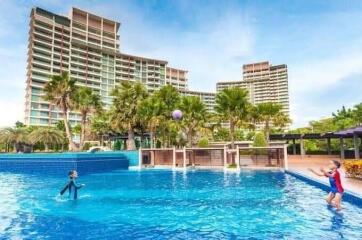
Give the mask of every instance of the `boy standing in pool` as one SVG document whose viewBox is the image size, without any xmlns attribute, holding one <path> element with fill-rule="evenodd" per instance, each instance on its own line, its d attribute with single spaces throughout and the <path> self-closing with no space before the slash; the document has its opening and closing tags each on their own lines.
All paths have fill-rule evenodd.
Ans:
<svg viewBox="0 0 362 240">
<path fill-rule="evenodd" d="M 340 162 L 336 160 L 332 160 L 328 166 L 328 171 L 323 168 L 320 168 L 320 172 L 314 171 L 313 169 L 309 169 L 310 171 L 319 176 L 324 176 L 329 178 L 330 186 L 330 191 L 326 199 L 327 203 L 332 205 L 335 206 L 338 211 L 342 210 L 341 209 L 341 205 L 342 197 L 344 190 L 342 186 L 341 180 L 340 173 L 338 169 L 340 168 L 341 164 Z"/>
<path fill-rule="evenodd" d="M 71 198 L 72 193 L 74 194 L 73 197 L 74 200 L 76 200 L 78 195 L 78 189 L 82 188 L 82 187 L 86 185 L 82 184 L 77 185 L 75 180 L 78 176 L 78 175 L 77 171 L 73 170 L 68 173 L 68 175 L 70 180 L 69 181 L 65 187 L 61 190 L 60 195 L 63 195 L 68 188 L 69 194 L 69 198 Z"/>
</svg>

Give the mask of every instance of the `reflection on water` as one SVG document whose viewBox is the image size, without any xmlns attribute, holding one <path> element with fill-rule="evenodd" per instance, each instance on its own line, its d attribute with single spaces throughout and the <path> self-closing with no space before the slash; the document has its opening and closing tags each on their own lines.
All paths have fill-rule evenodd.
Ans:
<svg viewBox="0 0 362 240">
<path fill-rule="evenodd" d="M 29 214 L 25 215 L 21 213 L 21 206 L 19 200 L 19 196 L 23 195 L 26 191 L 28 187 L 25 179 L 22 175 L 4 174 L 0 174 L 0 232 L 0 236 L 6 231 L 11 229 L 11 235 L 18 236 L 21 232 L 21 228 L 20 223 L 16 220 L 20 218 L 20 217 L 24 218 L 25 217 L 31 220 L 32 216 Z M 28 200 L 31 201 L 31 199 Z"/>
</svg>

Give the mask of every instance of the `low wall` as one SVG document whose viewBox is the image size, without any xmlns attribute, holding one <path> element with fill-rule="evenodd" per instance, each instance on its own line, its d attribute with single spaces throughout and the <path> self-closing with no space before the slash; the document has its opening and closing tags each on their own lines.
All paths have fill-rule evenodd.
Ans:
<svg viewBox="0 0 362 240">
<path fill-rule="evenodd" d="M 130 166 L 138 164 L 138 152 L 134 151 L 124 151 L 120 152 L 111 152 L 89 153 L 42 153 L 20 154 L 0 154 L 0 172 L 24 173 L 35 174 L 41 174 L 62 175 L 67 174 L 70 170 L 75 169 L 81 174 L 85 174 L 101 172 L 105 172 L 118 169 L 126 169 Z"/>
</svg>

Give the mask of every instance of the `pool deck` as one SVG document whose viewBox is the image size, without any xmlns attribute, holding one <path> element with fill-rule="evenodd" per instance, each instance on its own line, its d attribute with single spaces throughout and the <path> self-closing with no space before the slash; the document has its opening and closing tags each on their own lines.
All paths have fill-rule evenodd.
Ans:
<svg viewBox="0 0 362 240">
<path fill-rule="evenodd" d="M 313 179 L 315 179 L 325 183 L 329 184 L 328 179 L 324 177 L 319 177 L 309 171 L 308 168 L 312 168 L 318 170 L 322 166 L 326 166 L 330 160 L 335 159 L 339 159 L 339 156 L 311 156 L 307 155 L 303 157 L 299 155 L 288 155 L 289 170 L 295 172 L 300 173 Z M 342 184 L 345 189 L 346 190 L 355 194 L 362 195 L 362 180 L 351 178 L 345 178 L 345 173 L 343 167 L 341 170 L 342 180 Z"/>
</svg>

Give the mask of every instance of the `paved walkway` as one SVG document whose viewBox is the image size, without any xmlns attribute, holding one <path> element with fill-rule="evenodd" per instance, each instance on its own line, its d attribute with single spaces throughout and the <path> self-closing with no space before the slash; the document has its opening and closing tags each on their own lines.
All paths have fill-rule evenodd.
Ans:
<svg viewBox="0 0 362 240">
<path fill-rule="evenodd" d="M 318 171 L 320 167 L 328 165 L 329 160 L 335 159 L 339 160 L 339 156 L 311 156 L 307 155 L 302 158 L 300 155 L 288 155 L 289 170 L 299 172 L 310 177 L 314 178 L 329 184 L 327 177 L 321 177 L 317 176 L 309 171 L 308 168 L 312 168 Z M 341 170 L 342 180 L 342 184 L 345 189 L 349 191 L 357 194 L 362 196 L 362 180 L 350 178 L 345 178 L 345 173 L 343 167 Z"/>
</svg>

